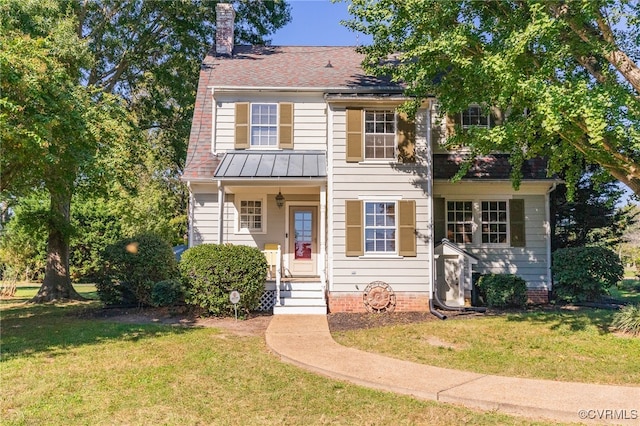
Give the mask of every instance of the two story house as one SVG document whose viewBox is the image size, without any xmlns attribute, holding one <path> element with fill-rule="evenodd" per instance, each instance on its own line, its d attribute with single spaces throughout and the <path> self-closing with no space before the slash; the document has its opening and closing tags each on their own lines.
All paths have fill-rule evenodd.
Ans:
<svg viewBox="0 0 640 426">
<path fill-rule="evenodd" d="M 526 162 L 519 191 L 514 190 L 509 179 L 510 167 L 507 156 L 499 154 L 478 158 L 463 180 L 451 183 L 464 154 L 440 149 L 439 139 L 447 130 L 447 123 L 436 119 L 437 99 L 425 99 L 414 118 L 398 113 L 398 106 L 407 100 L 402 85 L 363 73 L 361 66 L 363 58 L 353 47 L 261 46 L 233 46 L 234 11 L 229 4 L 218 4 L 216 44 L 202 64 L 185 169 L 182 179 L 189 187 L 189 246 L 205 243 L 250 245 L 265 251 L 272 268 L 265 288 L 264 307 L 278 313 L 320 313 L 346 311 L 428 311 L 430 299 L 437 297 L 446 305 L 461 306 L 469 301 L 472 273 L 515 273 L 527 281 L 530 300 L 544 303 L 551 288 L 550 259 L 549 194 L 556 182 L 546 177 L 545 161 L 533 160 Z M 461 127 L 490 124 L 480 108 L 472 106 L 459 117 Z"/>
</svg>

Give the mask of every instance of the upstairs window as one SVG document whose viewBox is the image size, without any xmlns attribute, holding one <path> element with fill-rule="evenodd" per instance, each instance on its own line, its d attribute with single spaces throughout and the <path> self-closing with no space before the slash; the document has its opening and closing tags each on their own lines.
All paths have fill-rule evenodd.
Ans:
<svg viewBox="0 0 640 426">
<path fill-rule="evenodd" d="M 393 110 L 370 110 L 365 112 L 364 141 L 364 159 L 375 159 L 394 160 L 396 157 L 396 133 L 395 114 Z"/>
<path fill-rule="evenodd" d="M 278 132 L 278 122 L 277 118 L 278 108 L 278 104 L 259 104 L 251 104 L 251 120 L 250 141 L 251 147 L 275 147 L 279 144 L 277 138 Z"/>
<path fill-rule="evenodd" d="M 485 113 L 481 107 L 477 106 L 471 106 L 461 113 L 461 124 L 463 129 L 475 127 L 489 127 L 489 117 Z"/>
</svg>

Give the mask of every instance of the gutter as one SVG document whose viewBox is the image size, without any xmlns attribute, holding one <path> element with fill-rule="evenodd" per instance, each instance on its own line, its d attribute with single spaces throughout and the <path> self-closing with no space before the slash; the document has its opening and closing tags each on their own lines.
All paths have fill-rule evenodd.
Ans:
<svg viewBox="0 0 640 426">
<path fill-rule="evenodd" d="M 220 86 L 208 86 L 209 89 L 224 92 L 259 92 L 263 91 L 284 92 L 312 92 L 335 93 L 343 93 L 347 92 L 352 93 L 388 93 L 392 91 L 403 93 L 404 89 L 397 86 L 378 86 L 374 88 L 339 87 L 316 87 L 294 86 L 285 86 L 281 87 L 277 86 L 239 86 L 224 85 Z"/>
</svg>

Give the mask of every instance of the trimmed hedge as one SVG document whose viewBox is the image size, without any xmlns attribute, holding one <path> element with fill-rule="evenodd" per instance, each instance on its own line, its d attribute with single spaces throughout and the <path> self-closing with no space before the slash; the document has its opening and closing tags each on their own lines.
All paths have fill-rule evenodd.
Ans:
<svg viewBox="0 0 640 426">
<path fill-rule="evenodd" d="M 184 293 L 181 282 L 176 279 L 168 279 L 170 280 L 161 281 L 154 284 L 152 286 L 150 297 L 151 304 L 156 307 L 162 307 L 175 305 L 184 301 Z"/>
<path fill-rule="evenodd" d="M 233 306 L 229 300 L 229 293 L 234 290 L 239 291 L 241 296 L 239 307 L 246 312 L 257 309 L 260 298 L 264 292 L 267 269 L 266 259 L 260 249 L 239 245 L 226 245 L 202 244 L 186 250 L 182 255 L 179 267 L 185 288 L 185 302 L 205 309 L 215 315 L 224 315 L 234 313 Z"/>
<path fill-rule="evenodd" d="M 154 284 L 158 282 L 178 278 L 178 269 L 171 245 L 155 234 L 142 234 L 134 237 L 123 239 L 105 248 L 102 255 L 103 269 L 102 276 L 96 286 L 99 297 L 106 305 L 129 305 L 133 304 L 144 305 L 152 305 L 151 295 Z"/>
<path fill-rule="evenodd" d="M 559 300 L 569 302 L 596 301 L 608 293 L 608 288 L 618 284 L 623 278 L 624 269 L 620 258 L 611 250 L 601 247 L 570 247 L 556 250 L 553 255 L 552 269 L 554 280 L 554 295 Z"/>
<path fill-rule="evenodd" d="M 477 286 L 481 293 L 488 307 L 495 307 L 499 308 L 512 307 L 517 307 L 521 308 L 525 306 L 527 301 L 526 285 L 526 281 L 520 277 L 510 274 L 489 274 L 480 276 L 477 282 Z"/>
</svg>

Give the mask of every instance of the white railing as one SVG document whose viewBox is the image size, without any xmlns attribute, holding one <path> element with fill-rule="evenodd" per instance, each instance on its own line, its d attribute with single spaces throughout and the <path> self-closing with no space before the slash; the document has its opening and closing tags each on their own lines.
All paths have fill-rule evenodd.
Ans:
<svg viewBox="0 0 640 426">
<path fill-rule="evenodd" d="M 271 280 L 275 279 L 276 295 L 275 303 L 277 307 L 281 305 L 280 294 L 282 263 L 281 245 L 267 244 L 263 252 L 267 261 L 268 266 L 267 279 Z"/>
</svg>

